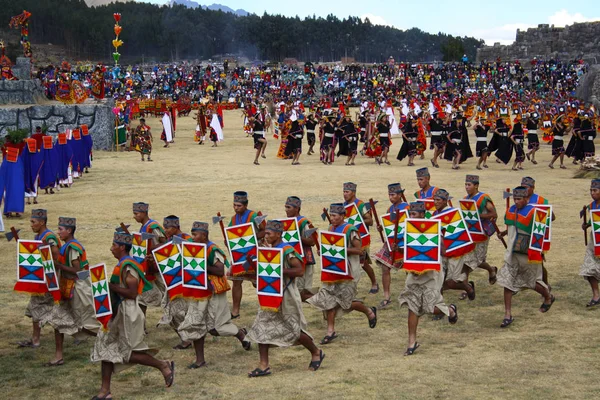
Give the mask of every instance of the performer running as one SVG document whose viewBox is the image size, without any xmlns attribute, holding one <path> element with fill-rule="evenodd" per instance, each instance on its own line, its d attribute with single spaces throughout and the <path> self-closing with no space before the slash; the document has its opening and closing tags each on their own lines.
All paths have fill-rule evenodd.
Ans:
<svg viewBox="0 0 600 400">
<path fill-rule="evenodd" d="M 41 332 L 40 323 L 44 316 L 52 311 L 54 304 L 53 296 L 47 292 L 39 295 L 31 295 L 29 303 L 24 314 L 32 319 L 33 330 L 31 339 L 21 341 L 17 343 L 19 347 L 39 348 Z M 34 240 L 41 240 L 45 246 L 49 244 L 53 260 L 58 260 L 60 253 L 59 249 L 63 245 L 56 234 L 47 228 L 47 210 L 43 209 L 34 209 L 31 213 L 30 225 L 32 230 L 36 235 Z"/>
<path fill-rule="evenodd" d="M 255 320 L 247 335 L 247 339 L 252 342 L 258 343 L 260 360 L 259 367 L 248 373 L 249 378 L 269 375 L 272 373 L 269 363 L 269 346 L 287 347 L 299 344 L 303 345 L 311 354 L 311 359 L 308 369 L 314 371 L 319 369 L 326 354 L 315 345 L 312 337 L 307 332 L 307 324 L 302 309 L 302 301 L 294 279 L 303 275 L 303 267 L 300 255 L 290 246 L 282 242 L 283 224 L 279 221 L 268 221 L 265 230 L 265 238 L 270 247 L 283 250 L 283 271 L 284 283 L 283 300 L 278 310 L 263 310 L 260 306 Z"/>
<path fill-rule="evenodd" d="M 149 126 L 145 124 L 145 120 L 146 119 L 142 118 L 139 120 L 140 124 L 135 128 L 134 139 L 134 149 L 138 151 L 141 155 L 141 160 L 145 162 L 144 158 L 146 154 L 148 161 L 153 161 L 151 158 L 152 146 L 153 136 L 152 138 L 151 130 Z"/>
<path fill-rule="evenodd" d="M 420 346 L 416 339 L 418 323 L 420 317 L 428 313 L 440 316 L 446 315 L 450 324 L 456 324 L 458 320 L 457 306 L 453 304 L 446 306 L 441 292 L 444 281 L 444 274 L 443 270 L 438 271 L 430 270 L 421 274 L 417 274 L 412 272 L 408 272 L 405 284 L 405 288 L 401 293 L 398 299 L 401 307 L 405 304 L 408 308 L 408 345 L 404 355 L 407 356 L 413 355 Z M 409 207 L 409 214 L 410 218 L 425 218 L 425 204 L 422 202 L 412 202 Z"/>
<path fill-rule="evenodd" d="M 330 204 L 329 214 L 332 222 L 327 230 L 337 233 L 342 233 L 346 235 L 347 251 L 346 259 L 350 269 L 351 279 L 332 282 L 323 282 L 319 292 L 307 300 L 309 304 L 326 313 L 328 327 L 326 336 L 322 339 L 321 344 L 328 344 L 338 337 L 335 328 L 335 322 L 336 316 L 341 316 L 354 310 L 360 311 L 368 317 L 370 328 L 375 328 L 377 323 L 376 307 L 366 307 L 362 301 L 357 299 L 357 286 L 361 276 L 360 259 L 365 253 L 361 248 L 361 240 L 355 227 L 344 222 L 345 214 L 345 208 L 342 203 Z"/>
<path fill-rule="evenodd" d="M 266 138 L 264 130 L 264 126 L 263 122 L 259 119 L 259 114 L 257 114 L 249 119 L 253 127 L 253 132 L 254 148 L 256 149 L 256 153 L 254 163 L 255 165 L 259 165 L 258 159 L 261 153 L 263 158 L 267 158 L 264 154 L 267 144 Z"/>
<path fill-rule="evenodd" d="M 598 282 L 600 281 L 600 260 L 595 254 L 595 247 L 593 237 L 594 233 L 593 230 L 590 234 L 583 262 L 581 266 L 579 275 L 584 277 L 589 283 L 592 290 L 592 299 L 587 303 L 586 307 L 594 307 L 600 304 L 600 294 Z M 591 181 L 590 194 L 593 200 L 584 211 L 586 214 L 590 210 L 596 210 L 600 209 L 600 179 L 595 179 Z M 591 227 L 591 222 L 581 224 L 584 231 Z"/>
<path fill-rule="evenodd" d="M 381 268 L 382 274 L 382 282 L 384 298 L 380 304 L 379 309 L 385 308 L 391 304 L 391 269 L 398 270 L 402 268 L 403 262 L 403 249 L 396 246 L 394 253 L 394 258 L 392 261 L 392 255 L 389 250 L 387 245 L 384 241 L 382 248 L 373 256 L 377 265 Z M 386 213 L 394 213 L 406 210 L 409 205 L 404 200 L 404 190 L 399 182 L 388 185 L 388 193 L 389 199 L 392 204 L 388 209 Z M 383 227 L 378 225 L 378 230 L 383 233 Z"/>
<path fill-rule="evenodd" d="M 528 131 L 527 135 L 528 145 L 528 150 L 529 150 L 526 154 L 527 159 L 531 161 L 534 165 L 538 163 L 535 159 L 535 153 L 539 150 L 540 144 L 538 136 L 538 129 L 540 124 L 539 115 L 536 111 L 535 113 L 526 113 L 527 118 L 526 125 Z"/>
<path fill-rule="evenodd" d="M 390 124 L 387 114 L 382 113 L 376 127 L 379 134 L 379 142 L 381 149 L 381 157 L 375 157 L 376 162 L 379 164 L 384 163 L 388 165 L 391 165 L 388 159 L 388 156 L 390 144 Z M 363 116 L 362 119 L 366 119 Z M 365 128 L 366 130 L 366 123 Z"/>
<path fill-rule="evenodd" d="M 409 122 L 404 126 L 402 135 L 404 140 L 397 157 L 398 160 L 401 161 L 406 157 L 408 157 L 408 166 L 414 166 L 414 158 L 417 154 L 417 140 L 418 134 L 417 121 L 418 123 L 417 117 L 413 117 L 412 114 L 409 118 Z"/>
<path fill-rule="evenodd" d="M 235 336 L 240 342 L 244 350 L 250 350 L 252 344 L 245 339 L 246 335 L 246 329 L 240 329 L 231 322 L 231 316 L 227 299 L 227 293 L 230 289 L 225 273 L 225 267 L 230 267 L 225 254 L 217 245 L 209 240 L 209 231 L 208 224 L 203 222 L 194 222 L 191 229 L 193 242 L 206 244 L 206 254 L 208 278 L 210 282 L 209 288 L 187 300 L 188 304 L 184 319 L 180 324 L 177 330 L 183 342 L 193 342 L 195 351 L 195 361 L 187 367 L 191 370 L 207 366 L 204 354 L 205 338 L 208 332 L 213 336 Z"/>
<path fill-rule="evenodd" d="M 175 365 L 174 361 L 159 360 L 153 357 L 159 350 L 149 348 L 145 341 L 146 337 L 144 330 L 145 320 L 144 314 L 139 306 L 139 295 L 147 281 L 142 270 L 142 266 L 129 255 L 132 245 L 132 236 L 122 232 L 115 232 L 111 249 L 113 256 L 119 261 L 113 271 L 109 285 L 110 292 L 115 298 L 117 306 L 112 318 L 108 324 L 108 331 L 100 330 L 96 339 L 90 358 L 92 362 L 101 362 L 102 385 L 97 395 L 92 399 L 111 399 L 111 382 L 113 373 L 122 371 L 136 364 L 150 366 L 159 370 L 162 374 L 167 388 L 174 384 Z"/>
<path fill-rule="evenodd" d="M 433 158 L 430 160 L 433 167 L 439 168 L 439 165 L 437 161 L 440 156 L 444 154 L 446 143 L 447 143 L 442 134 L 446 131 L 446 128 L 444 122 L 437 111 L 432 114 L 432 115 L 429 121 L 430 135 L 431 133 L 430 149 L 434 151 Z"/>
<path fill-rule="evenodd" d="M 563 120 L 564 115 L 558 116 L 558 118 L 553 127 L 552 152 L 553 157 L 549 165 L 548 164 L 549 168 L 554 169 L 553 165 L 556 160 L 560 158 L 560 169 L 567 169 L 564 163 L 565 148 L 564 147 L 564 135 L 566 134 L 567 128 Z"/>
<path fill-rule="evenodd" d="M 478 117 L 475 124 L 474 129 L 477 140 L 476 145 L 476 155 L 479 159 L 477 164 L 476 169 L 481 170 L 483 164 L 483 168 L 488 168 L 487 163 L 487 159 L 490 153 L 488 147 L 487 136 L 489 131 L 491 127 L 488 123 L 484 124 L 482 122 L 482 118 Z"/>
<path fill-rule="evenodd" d="M 512 169 L 514 171 L 523 170 L 522 164 L 525 159 L 524 144 L 524 133 L 520 117 L 517 116 L 514 120 L 514 124 L 510 132 L 509 137 L 513 143 L 515 151 L 515 157 Z"/>
<path fill-rule="evenodd" d="M 318 124 L 317 120 L 315 118 L 314 114 L 310 113 L 308 116 L 305 124 L 306 128 L 307 140 L 309 147 L 307 155 L 311 155 L 314 154 L 314 146 L 316 142 L 316 136 L 315 131 Z"/>
<path fill-rule="evenodd" d="M 544 297 L 544 301 L 539 310 L 543 313 L 549 311 L 555 300 L 543 278 L 542 264 L 530 263 L 527 255 L 534 218 L 535 209 L 532 205 L 527 203 L 528 199 L 528 189 L 522 185 L 512 190 L 514 204 L 507 212 L 505 218 L 507 230 L 500 233 L 501 237 L 508 235 L 508 245 L 504 259 L 504 265 L 498 273 L 498 284 L 504 288 L 504 295 L 505 311 L 504 318 L 500 327 L 505 328 L 513 323 L 512 307 L 512 296 L 523 289 L 533 289 Z"/>
</svg>

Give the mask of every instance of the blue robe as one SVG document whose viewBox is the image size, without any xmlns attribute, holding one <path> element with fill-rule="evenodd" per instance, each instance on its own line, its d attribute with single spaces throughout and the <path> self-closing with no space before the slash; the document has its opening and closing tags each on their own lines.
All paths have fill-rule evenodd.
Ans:
<svg viewBox="0 0 600 400">
<path fill-rule="evenodd" d="M 71 147 L 67 144 L 59 144 L 58 141 L 55 143 L 55 147 L 57 154 L 57 175 L 59 180 L 64 180 L 68 179 L 68 169 L 72 159 L 73 155 Z"/>
<path fill-rule="evenodd" d="M 3 185 L 4 199 L 4 213 L 24 213 L 25 201 L 24 197 L 25 189 L 24 169 L 23 162 L 23 156 L 21 155 L 17 158 L 17 162 L 10 162 L 4 159 L 0 168 L 0 173 L 2 176 L 4 181 Z"/>
<path fill-rule="evenodd" d="M 24 170 L 25 188 L 25 192 L 32 193 L 36 192 L 36 185 L 41 169 L 43 162 L 43 157 L 44 157 L 42 152 L 37 152 L 31 153 L 26 146 L 23 155 Z"/>
<path fill-rule="evenodd" d="M 53 147 L 52 149 L 42 149 L 44 160 L 40 173 L 40 188 L 43 189 L 52 188 L 56 186 L 57 174 L 58 157 L 57 148 Z"/>
</svg>

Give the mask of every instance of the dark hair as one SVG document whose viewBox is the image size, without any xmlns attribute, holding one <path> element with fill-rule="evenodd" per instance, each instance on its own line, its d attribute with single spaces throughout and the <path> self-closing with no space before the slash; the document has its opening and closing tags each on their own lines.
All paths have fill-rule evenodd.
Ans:
<svg viewBox="0 0 600 400">
<path fill-rule="evenodd" d="M 124 247 L 126 252 L 129 253 L 131 251 L 132 247 L 132 245 L 130 244 L 123 244 Z"/>
</svg>

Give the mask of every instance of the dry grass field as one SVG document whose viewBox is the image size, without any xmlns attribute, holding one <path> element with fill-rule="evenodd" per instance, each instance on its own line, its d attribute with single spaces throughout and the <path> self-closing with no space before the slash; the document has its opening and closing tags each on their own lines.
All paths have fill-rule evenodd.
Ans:
<svg viewBox="0 0 600 400">
<path fill-rule="evenodd" d="M 158 309 L 148 310 L 149 344 L 161 349 L 159 357 L 176 360 L 177 370 L 174 387 L 165 390 L 161 373 L 147 367 L 134 367 L 113 378 L 114 398 L 225 399 L 391 398 L 398 399 L 498 399 L 503 398 L 586 399 L 599 398 L 598 367 L 600 309 L 585 309 L 592 294 L 587 283 L 577 274 L 585 251 L 578 213 L 582 205 L 589 203 L 589 181 L 571 179 L 577 167 L 568 163 L 569 170 L 549 169 L 550 149 L 543 145 L 537 166 L 527 162 L 525 172 L 512 172 L 509 167 L 490 161 L 490 169 L 481 171 L 481 190 L 490 193 L 500 210 L 504 210 L 502 190 L 518 185 L 522 176 L 531 174 L 537 181 L 537 191 L 551 200 L 557 217 L 547 265 L 556 302 L 547 315 L 537 311 L 543 299 L 531 290 L 514 297 L 514 324 L 505 330 L 499 328 L 503 315 L 502 287 L 488 285 L 484 270 L 472 274 L 478 290 L 475 302 L 458 301 L 459 292 L 446 292 L 446 303 L 457 303 L 460 317 L 457 326 L 423 317 L 419 327 L 420 348 L 412 357 L 403 357 L 407 339 L 406 322 L 407 310 L 396 303 L 379 313 L 379 322 L 375 330 L 368 329 L 366 316 L 352 312 L 336 324 L 340 338 L 324 348 L 326 356 L 320 371 L 308 373 L 309 353 L 300 347 L 271 350 L 272 377 L 250 380 L 245 375 L 259 363 L 256 347 L 245 353 L 235 338 L 208 338 L 205 352 L 210 367 L 192 371 L 185 368 L 193 359 L 193 350 L 171 350 L 178 338 L 169 328 L 154 328 L 162 312 Z M 228 217 L 232 215 L 232 194 L 236 189 L 249 191 L 250 207 L 274 217 L 283 217 L 285 197 L 296 194 L 303 199 L 303 211 L 319 228 L 327 227 L 319 218 L 323 207 L 342 198 L 342 182 L 357 182 L 359 199 L 378 198 L 380 214 L 387 205 L 387 184 L 400 181 L 410 194 L 417 189 L 414 169 L 430 165 L 428 159 L 416 161 L 418 167 L 409 167 L 394 160 L 391 166 L 378 166 L 370 159 L 358 157 L 356 166 L 350 167 L 339 161 L 328 167 L 319 162 L 318 155 L 302 156 L 300 167 L 276 158 L 277 143 L 270 136 L 266 159 L 254 167 L 252 141 L 243 134 L 240 111 L 225 111 L 225 140 L 217 149 L 193 143 L 194 120 L 190 117 L 179 119 L 176 143 L 165 149 L 159 141 L 159 119 L 149 118 L 155 137 L 153 163 L 141 162 L 138 153 L 95 152 L 93 169 L 73 186 L 54 195 L 40 195 L 40 207 L 49 209 L 49 227 L 54 230 L 59 216 L 76 216 L 78 221 L 77 237 L 86 247 L 90 262 L 115 265 L 109 250 L 114 229 L 122 221 L 135 227 L 130 205 L 136 201 L 149 202 L 151 217 L 160 221 L 168 214 L 179 215 L 186 232 L 194 220 L 208 221 L 218 211 Z M 15 279 L 15 244 L 0 242 L 0 387 L 4 398 L 45 398 L 82 399 L 96 394 L 100 384 L 100 366 L 88 360 L 93 338 L 76 346 L 70 338 L 65 339 L 65 366 L 47 369 L 41 365 L 53 357 L 53 335 L 50 327 L 43 328 L 41 349 L 18 349 L 14 342 L 30 336 L 31 321 L 23 315 L 29 297 L 12 292 Z M 457 172 L 446 162 L 432 172 L 432 184 L 445 188 L 455 197 L 464 197 L 464 175 L 475 172 L 475 162 L 471 159 Z M 257 308 L 256 294 L 247 282 L 240 317 L 235 324 L 251 327 Z M 319 341 L 327 331 L 321 313 L 306 305 L 304 309 L 311 334 Z M 368 295 L 369 279 L 364 275 L 358 289 L 368 305 L 378 305 L 384 294 Z M 498 239 L 492 238 L 488 259 L 500 268 L 504 249 Z M 4 221 L 22 229 L 22 238 L 33 238 L 29 228 L 29 206 L 24 218 Z M 404 286 L 405 272 L 392 274 L 392 296 L 395 300 Z M 222 245 L 221 233 L 216 225 L 211 231 L 212 239 Z M 393 160 L 402 141 L 396 137 L 390 153 Z M 382 245 L 374 230 L 373 253 Z M 313 286 L 320 285 L 317 271 Z"/>
</svg>

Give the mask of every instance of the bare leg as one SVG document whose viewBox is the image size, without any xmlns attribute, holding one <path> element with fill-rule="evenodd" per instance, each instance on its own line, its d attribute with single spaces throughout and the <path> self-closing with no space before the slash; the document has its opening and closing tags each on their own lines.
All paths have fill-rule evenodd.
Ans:
<svg viewBox="0 0 600 400">
<path fill-rule="evenodd" d="M 327 317 L 327 323 L 328 327 L 327 331 L 327 335 L 330 336 L 334 333 L 335 333 L 335 317 L 337 309 L 337 306 L 336 308 L 329 310 L 326 311 Z"/>
<path fill-rule="evenodd" d="M 35 345 L 39 345 L 40 343 L 41 329 L 39 323 L 40 322 L 33 322 L 32 344 Z"/>
<path fill-rule="evenodd" d="M 262 158 L 266 158 L 265 154 L 266 146 L 267 148 L 267 143 L 266 139 L 261 139 L 262 145 L 262 154 L 261 152 Z"/>
<path fill-rule="evenodd" d="M 311 361 L 319 361 L 320 359 L 320 350 L 315 344 L 312 338 L 305 333 L 301 332 L 298 342 L 302 345 L 308 350 L 310 351 L 311 355 Z"/>
<path fill-rule="evenodd" d="M 391 283 L 391 270 L 383 265 L 382 269 L 382 283 L 384 294 L 384 300 L 389 300 L 391 297 L 390 289 Z"/>
<path fill-rule="evenodd" d="M 357 301 L 353 301 L 351 306 L 352 310 L 358 311 L 361 312 L 367 316 L 369 320 L 371 320 L 376 317 L 372 309 L 366 306 L 361 302 Z"/>
<path fill-rule="evenodd" d="M 240 313 L 240 306 L 242 298 L 243 293 L 242 284 L 243 282 L 240 280 L 235 280 L 234 282 L 233 280 L 232 295 L 232 315 L 237 317 Z"/>
<path fill-rule="evenodd" d="M 598 300 L 600 299 L 600 294 L 599 289 L 598 280 L 592 277 L 588 277 L 588 282 L 589 282 L 592 289 L 593 294 L 593 298 L 592 299 L 597 301 Z"/>
<path fill-rule="evenodd" d="M 60 360 L 63 360 L 63 352 L 64 334 L 60 333 L 59 331 L 55 329 L 55 356 L 53 361 L 52 362 L 54 363 Z"/>
<path fill-rule="evenodd" d="M 512 309 L 511 311 L 513 293 L 512 291 L 506 288 L 504 288 L 504 297 L 505 311 L 504 318 L 507 319 L 511 319 L 512 317 Z"/>
<path fill-rule="evenodd" d="M 111 379 L 114 369 L 114 364 L 109 362 L 102 361 L 101 365 L 101 369 L 102 385 L 100 390 L 97 396 L 100 397 L 106 397 L 110 393 L 111 389 Z"/>
<path fill-rule="evenodd" d="M 194 348 L 196 357 L 195 364 L 199 366 L 203 365 L 205 362 L 204 354 L 204 350 L 205 336 L 200 339 L 196 340 L 193 341 Z"/>
<path fill-rule="evenodd" d="M 416 340 L 417 330 L 419 318 L 416 314 L 409 310 L 408 313 L 408 348 L 411 348 L 415 346 Z"/>
<path fill-rule="evenodd" d="M 170 362 L 166 361 L 159 360 L 148 354 L 139 352 L 133 351 L 130 356 L 129 363 L 133 363 L 152 367 L 160 370 L 165 380 L 169 377 L 172 372 Z"/>
<path fill-rule="evenodd" d="M 378 289 L 377 283 L 374 271 L 370 264 L 366 260 L 362 267 L 369 277 L 371 281 L 372 287 L 372 289 Z"/>
</svg>

